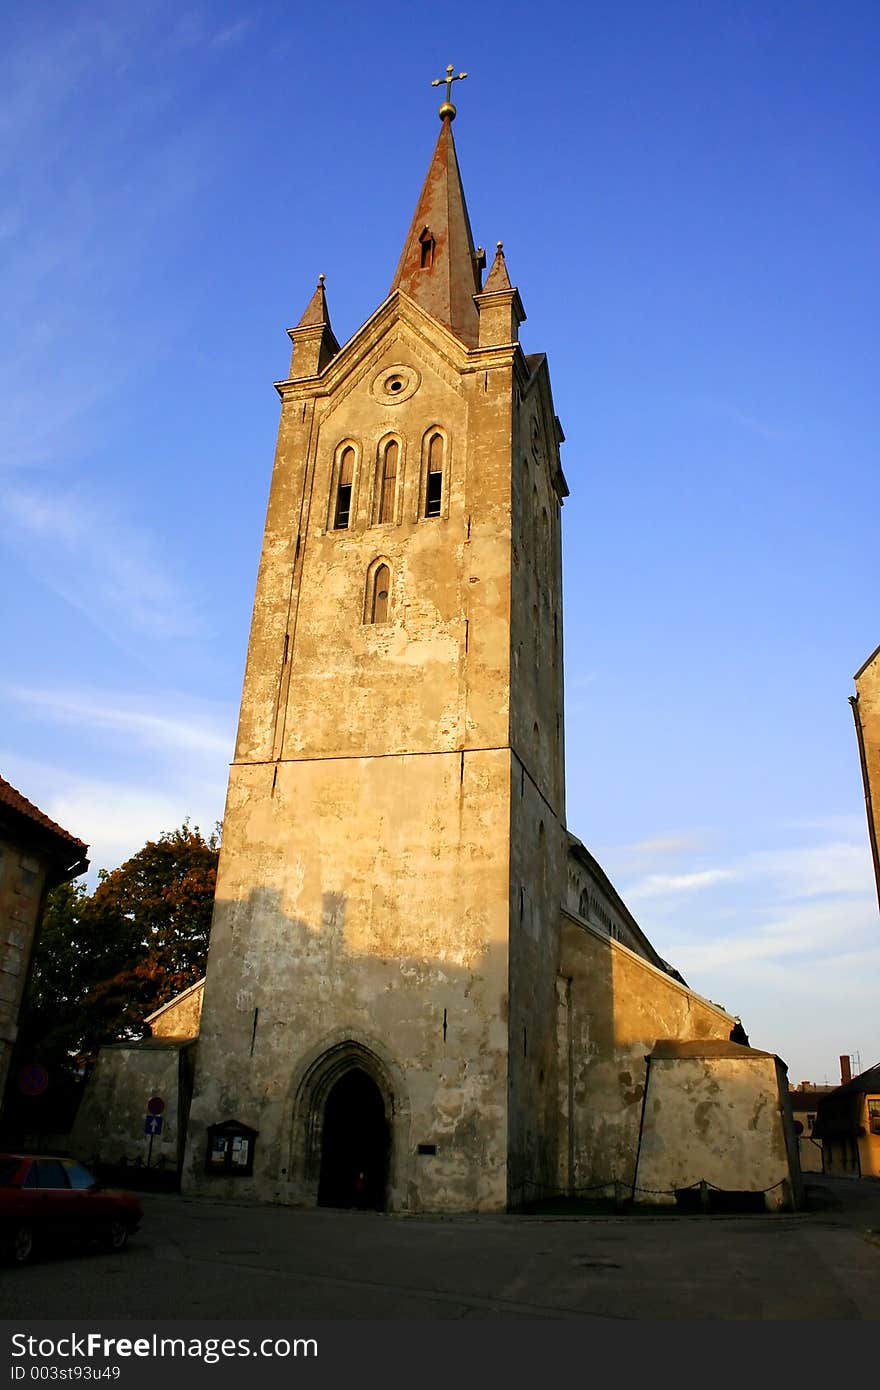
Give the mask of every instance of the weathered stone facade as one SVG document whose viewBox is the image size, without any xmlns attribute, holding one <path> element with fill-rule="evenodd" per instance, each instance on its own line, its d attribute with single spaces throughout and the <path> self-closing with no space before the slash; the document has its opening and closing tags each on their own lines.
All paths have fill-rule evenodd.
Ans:
<svg viewBox="0 0 880 1390">
<path fill-rule="evenodd" d="M 184 1173 L 184 1189 L 299 1203 L 347 1201 L 399 1210 L 501 1210 L 590 1178 L 633 1183 L 647 1054 L 659 1035 L 727 1039 L 737 1020 L 692 994 L 652 948 L 591 857 L 565 827 L 560 515 L 566 488 L 546 359 L 522 353 L 518 329 L 525 315 L 500 247 L 484 287 L 481 251 L 474 249 L 447 115 L 388 299 L 341 349 L 330 326 L 322 280 L 295 330 L 290 376 L 278 385 L 281 413 L 234 760 L 231 768 Z M 232 1120 L 249 1136 L 235 1152 L 215 1132 Z"/>
</svg>

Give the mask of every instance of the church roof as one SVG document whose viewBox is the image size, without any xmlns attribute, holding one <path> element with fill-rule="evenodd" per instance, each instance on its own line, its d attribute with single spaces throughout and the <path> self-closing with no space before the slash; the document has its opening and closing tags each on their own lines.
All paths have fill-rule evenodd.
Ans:
<svg viewBox="0 0 880 1390">
<path fill-rule="evenodd" d="M 204 975 L 192 985 L 175 995 L 143 1019 L 146 1024 L 150 1024 L 189 997 L 198 992 L 204 990 L 205 980 Z"/>
<path fill-rule="evenodd" d="M 468 346 L 477 346 L 479 334 L 479 318 L 473 296 L 480 292 L 480 267 L 485 258 L 475 250 L 456 153 L 450 119 L 445 117 L 390 290 L 402 289 L 425 310 L 448 327 Z"/>
<path fill-rule="evenodd" d="M 692 1039 L 658 1038 L 650 1055 L 652 1059 L 723 1058 L 741 1058 L 745 1059 L 770 1058 L 773 1054 L 724 1039 Z"/>
</svg>

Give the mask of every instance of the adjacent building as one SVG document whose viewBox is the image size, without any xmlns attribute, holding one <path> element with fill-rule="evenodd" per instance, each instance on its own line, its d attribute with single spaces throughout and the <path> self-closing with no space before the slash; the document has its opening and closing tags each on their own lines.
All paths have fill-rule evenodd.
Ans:
<svg viewBox="0 0 880 1390">
<path fill-rule="evenodd" d="M 821 1173 L 823 1169 L 823 1148 L 821 1140 L 814 1135 L 819 1103 L 834 1087 L 827 1085 L 818 1086 L 809 1081 L 803 1081 L 796 1087 L 790 1088 L 790 1099 L 798 1148 L 799 1161 L 802 1173 Z"/>
<path fill-rule="evenodd" d="M 87 845 L 57 824 L 0 776 L 0 1093 L 2 1097 L 18 1033 L 19 1016 L 46 896 L 51 889 L 84 873 L 88 869 Z M 45 1083 L 37 1070 L 25 1084 L 37 1090 Z"/>
<path fill-rule="evenodd" d="M 880 901 L 880 803 L 880 647 L 878 647 L 854 675 L 856 695 L 850 699 L 855 725 L 865 797 L 867 823 L 879 905 Z"/>
<path fill-rule="evenodd" d="M 821 1098 L 813 1131 L 814 1137 L 822 1142 L 824 1170 L 828 1175 L 880 1178 L 880 1063 L 852 1078 L 848 1078 L 848 1065 L 842 1084 Z"/>
</svg>

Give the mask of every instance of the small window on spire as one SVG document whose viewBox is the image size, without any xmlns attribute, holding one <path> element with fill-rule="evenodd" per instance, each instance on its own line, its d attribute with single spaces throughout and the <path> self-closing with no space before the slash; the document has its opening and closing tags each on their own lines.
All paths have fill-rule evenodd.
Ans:
<svg viewBox="0 0 880 1390">
<path fill-rule="evenodd" d="M 443 455 L 444 449 L 442 436 L 438 434 L 433 434 L 430 439 L 428 447 L 428 455 L 425 517 L 441 516 L 443 481 Z"/>
<path fill-rule="evenodd" d="M 375 571 L 373 576 L 371 597 L 369 609 L 369 621 L 374 624 L 386 623 L 388 619 L 390 592 L 390 568 L 382 563 Z"/>
<path fill-rule="evenodd" d="M 355 457 L 354 448 L 346 447 L 343 451 L 339 466 L 339 476 L 334 517 L 334 529 L 348 529 L 350 521 L 351 501 Z"/>
<path fill-rule="evenodd" d="M 420 243 L 420 268 L 424 269 L 433 267 L 435 247 L 435 241 L 429 229 L 425 227 L 422 232 L 419 239 Z"/>
</svg>

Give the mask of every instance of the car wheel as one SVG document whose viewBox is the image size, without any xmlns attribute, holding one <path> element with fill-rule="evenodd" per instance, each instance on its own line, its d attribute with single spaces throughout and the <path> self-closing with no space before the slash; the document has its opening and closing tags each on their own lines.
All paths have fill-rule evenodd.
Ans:
<svg viewBox="0 0 880 1390">
<path fill-rule="evenodd" d="M 126 1247 L 129 1236 L 128 1226 L 121 1220 L 115 1219 L 110 1224 L 107 1232 L 106 1245 L 111 1251 L 121 1251 Z"/>
<path fill-rule="evenodd" d="M 30 1226 L 23 1224 L 15 1228 L 10 1245 L 10 1250 L 12 1262 L 17 1265 L 25 1265 L 31 1257 L 34 1247 L 33 1232 Z"/>
</svg>

